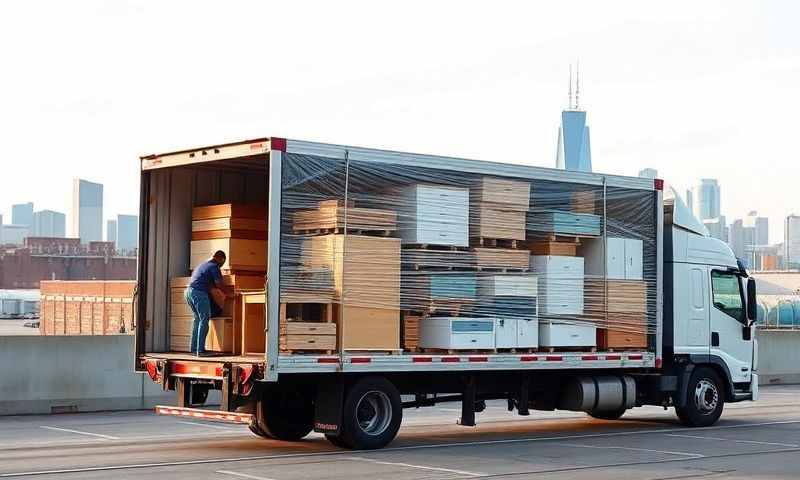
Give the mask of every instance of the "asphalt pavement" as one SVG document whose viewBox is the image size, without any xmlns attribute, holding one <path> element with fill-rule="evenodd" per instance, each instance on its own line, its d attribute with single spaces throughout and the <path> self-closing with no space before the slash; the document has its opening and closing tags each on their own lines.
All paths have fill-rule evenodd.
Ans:
<svg viewBox="0 0 800 480">
<path fill-rule="evenodd" d="M 800 386 L 763 387 L 760 401 L 726 405 L 725 414 L 716 426 L 690 430 L 677 424 L 673 411 L 652 407 L 633 409 L 618 421 L 595 420 L 579 412 L 535 412 L 525 418 L 506 411 L 504 402 L 491 402 L 486 411 L 478 416 L 478 427 L 457 427 L 458 404 L 404 411 L 404 425 L 396 441 L 381 451 L 358 452 L 338 450 L 317 433 L 296 444 L 254 437 L 245 426 L 161 417 L 146 411 L 0 417 L 0 478 L 85 479 L 213 479 L 290 480 L 370 478 L 395 480 L 497 478 L 654 480 L 659 479 L 781 479 L 800 478 Z"/>
</svg>

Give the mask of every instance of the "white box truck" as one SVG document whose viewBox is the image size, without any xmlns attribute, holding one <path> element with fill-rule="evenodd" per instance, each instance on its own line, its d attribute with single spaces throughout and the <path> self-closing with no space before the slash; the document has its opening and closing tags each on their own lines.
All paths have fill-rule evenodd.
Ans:
<svg viewBox="0 0 800 480">
<path fill-rule="evenodd" d="M 725 403 L 758 398 L 755 349 L 755 284 L 727 245 L 709 236 L 680 200 L 664 191 L 663 181 L 335 145 L 271 137 L 141 157 L 141 193 L 135 365 L 163 387 L 176 392 L 177 406 L 156 407 L 157 413 L 247 423 L 256 435 L 296 441 L 313 431 L 322 432 L 335 446 L 356 449 L 380 448 L 391 442 L 400 428 L 403 409 L 460 401 L 462 425 L 472 425 L 488 399 L 503 399 L 521 416 L 533 409 L 584 411 L 597 418 L 618 419 L 628 409 L 644 405 L 673 406 L 682 424 L 705 427 L 718 421 Z M 263 205 L 266 227 L 264 278 L 261 303 L 240 299 L 236 308 L 256 308 L 264 323 L 246 324 L 251 314 L 243 314 L 230 332 L 234 344 L 225 355 L 199 356 L 174 349 L 170 281 L 191 271 L 192 208 L 238 202 Z M 286 343 L 284 335 L 304 326 L 286 317 L 286 299 L 295 295 L 326 297 L 338 340 L 317 351 L 312 342 Z M 316 251 L 322 234 L 352 236 L 376 251 L 346 250 L 351 243 L 338 242 L 345 251 Z M 333 229 L 299 229 L 302 216 L 323 204 L 332 209 Z M 525 323 L 526 342 L 507 339 L 504 319 L 537 323 L 538 333 Z M 390 219 L 373 238 L 366 218 L 378 218 L 370 208 Z M 220 409 L 201 408 L 211 389 L 222 391 Z M 531 260 L 536 256 L 569 257 L 571 261 Z M 369 349 L 371 337 L 380 347 Z"/>
</svg>

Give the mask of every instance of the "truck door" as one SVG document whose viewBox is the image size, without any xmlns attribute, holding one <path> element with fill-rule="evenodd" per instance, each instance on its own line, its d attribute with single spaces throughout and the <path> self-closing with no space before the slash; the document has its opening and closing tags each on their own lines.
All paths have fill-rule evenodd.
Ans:
<svg viewBox="0 0 800 480">
<path fill-rule="evenodd" d="M 742 283 L 739 276 L 727 270 L 711 269 L 711 282 L 712 306 L 710 310 L 711 332 L 710 353 L 722 359 L 728 366 L 733 382 L 750 382 L 753 350 L 751 327 L 747 327 L 748 321 L 746 316 L 745 299 Z"/>
</svg>

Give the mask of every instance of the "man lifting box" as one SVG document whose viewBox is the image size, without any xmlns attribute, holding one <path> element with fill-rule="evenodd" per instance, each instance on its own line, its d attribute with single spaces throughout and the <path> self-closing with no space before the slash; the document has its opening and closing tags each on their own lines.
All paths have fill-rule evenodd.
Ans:
<svg viewBox="0 0 800 480">
<path fill-rule="evenodd" d="M 185 291 L 185 298 L 193 313 L 193 320 L 190 349 L 192 353 L 201 356 L 206 354 L 205 346 L 209 328 L 209 318 L 221 315 L 225 299 L 225 294 L 221 289 L 223 284 L 221 268 L 226 262 L 226 253 L 219 250 L 214 253 L 213 257 L 195 268 L 192 274 L 190 282 Z"/>
</svg>

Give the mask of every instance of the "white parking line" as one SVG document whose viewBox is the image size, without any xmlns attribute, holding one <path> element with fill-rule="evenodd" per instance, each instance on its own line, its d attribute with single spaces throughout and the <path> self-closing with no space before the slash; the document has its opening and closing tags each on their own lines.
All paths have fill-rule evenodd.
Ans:
<svg viewBox="0 0 800 480">
<path fill-rule="evenodd" d="M 579 444 L 573 444 L 563 443 L 558 445 L 561 446 L 575 447 L 597 449 L 615 449 L 631 451 L 639 451 L 653 453 L 665 454 L 690 457 L 693 458 L 703 458 L 705 455 L 685 452 L 668 451 L 651 449 L 619 446 L 602 446 Z"/>
<path fill-rule="evenodd" d="M 118 437 L 88 432 L 70 429 L 48 426 L 40 426 L 40 428 L 57 431 L 72 433 L 89 436 L 101 438 L 109 440 L 120 440 L 120 438 Z"/>
<path fill-rule="evenodd" d="M 218 425 L 214 425 L 203 423 L 187 421 L 179 421 L 176 423 L 183 424 L 197 426 L 209 428 L 214 429 L 230 431 L 240 431 L 242 430 Z"/>
<path fill-rule="evenodd" d="M 215 472 L 215 473 L 243 478 L 253 480 L 274 480 L 274 479 L 242 473 L 226 470 L 219 470 Z"/>
<path fill-rule="evenodd" d="M 765 445 L 787 447 L 800 447 L 800 445 L 796 444 L 779 443 L 749 440 L 742 440 L 717 437 L 700 436 L 679 434 L 666 434 L 666 436 L 684 438 L 702 439 L 738 443 Z"/>
<path fill-rule="evenodd" d="M 432 471 L 436 471 L 476 477 L 485 476 L 488 474 L 482 473 L 474 472 L 437 467 L 397 462 L 392 462 L 382 461 L 360 457 L 346 457 L 346 460 L 359 461 L 382 465 L 406 467 Z"/>
</svg>

